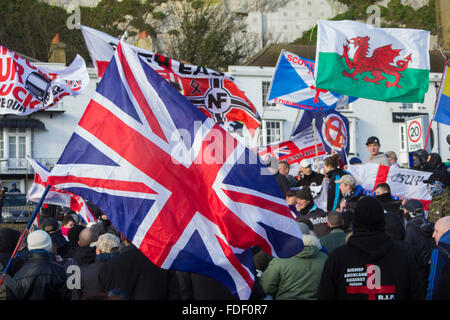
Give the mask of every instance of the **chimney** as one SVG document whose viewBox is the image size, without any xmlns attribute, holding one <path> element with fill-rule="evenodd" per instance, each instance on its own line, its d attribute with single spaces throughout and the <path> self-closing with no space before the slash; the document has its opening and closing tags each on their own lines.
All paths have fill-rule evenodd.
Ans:
<svg viewBox="0 0 450 320">
<path fill-rule="evenodd" d="M 136 45 L 138 47 L 149 51 L 153 51 L 153 47 L 151 38 L 149 37 L 148 36 L 146 31 L 143 31 L 139 33 L 138 38 Z"/>
<path fill-rule="evenodd" d="M 49 55 L 48 62 L 61 63 L 66 64 L 66 54 L 65 50 L 66 48 L 66 44 L 62 42 L 60 42 L 60 38 L 58 32 L 54 37 L 51 42 L 51 46 Z"/>
</svg>

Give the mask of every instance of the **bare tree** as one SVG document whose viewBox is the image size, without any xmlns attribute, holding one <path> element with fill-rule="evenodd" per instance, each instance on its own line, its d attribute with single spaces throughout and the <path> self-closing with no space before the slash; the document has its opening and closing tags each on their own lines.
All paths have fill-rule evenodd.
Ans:
<svg viewBox="0 0 450 320">
<path fill-rule="evenodd" d="M 233 13 L 225 9 L 222 3 L 215 5 L 211 4 L 210 1 L 185 1 L 173 3 L 168 7 L 170 12 L 166 21 L 170 27 L 166 34 L 166 38 L 165 53 L 172 58 L 179 60 L 186 61 L 191 64 L 204 66 L 220 71 L 226 71 L 228 66 L 238 64 L 247 59 L 254 50 L 256 45 L 254 40 L 249 38 L 245 32 L 242 32 L 245 26 L 241 18 Z"/>
</svg>

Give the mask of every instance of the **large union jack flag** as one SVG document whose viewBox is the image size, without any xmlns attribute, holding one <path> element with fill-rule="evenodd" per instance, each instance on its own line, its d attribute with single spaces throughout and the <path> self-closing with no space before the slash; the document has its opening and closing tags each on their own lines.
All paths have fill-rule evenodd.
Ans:
<svg viewBox="0 0 450 320">
<path fill-rule="evenodd" d="M 53 186 L 72 192 L 92 201 L 107 215 L 115 227 L 130 240 L 155 264 L 163 268 L 199 273 L 215 278 L 223 283 L 240 299 L 248 299 L 254 280 L 251 248 L 256 245 L 274 257 L 289 257 L 303 249 L 302 236 L 273 176 L 263 174 L 269 172 L 256 156 L 200 111 L 136 55 L 128 45 L 121 41 L 95 93 L 58 162 L 47 181 Z"/>
</svg>

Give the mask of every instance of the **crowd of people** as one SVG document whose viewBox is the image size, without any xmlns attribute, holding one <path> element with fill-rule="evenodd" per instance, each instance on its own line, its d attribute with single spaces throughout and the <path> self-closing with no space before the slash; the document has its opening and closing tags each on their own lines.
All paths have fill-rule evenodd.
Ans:
<svg viewBox="0 0 450 320">
<path fill-rule="evenodd" d="M 366 195 L 336 153 L 324 159 L 322 173 L 313 171 L 311 161 L 304 158 L 297 176 L 290 176 L 290 165 L 286 162 L 271 162 L 272 171 L 303 235 L 303 250 L 291 258 L 275 258 L 256 247 L 252 248 L 255 279 L 250 300 L 317 299 L 321 300 L 352 299 L 386 300 L 390 299 L 427 300 L 450 299 L 450 179 L 450 175 L 438 154 L 420 150 L 414 153 L 414 169 L 433 172 L 425 182 L 433 198 L 428 211 L 424 210 L 422 203 L 413 199 L 394 200 L 388 183 L 377 184 L 374 195 Z M 235 296 L 219 281 L 200 274 L 162 269 L 156 266 L 133 244 L 114 228 L 107 216 L 94 207 L 98 222 L 86 225 L 75 218 L 73 214 L 67 214 L 60 223 L 54 216 L 43 219 L 40 228 L 31 232 L 24 238 L 0 287 L 0 299 L 21 300 L 235 300 Z M 0 231 L 0 273 L 4 270 L 21 236 L 19 231 L 4 227 Z M 366 161 L 391 166 L 399 166 L 395 152 L 380 152 L 380 140 L 371 136 L 366 143 L 370 156 Z M 326 187 L 327 199 L 325 211 L 315 204 L 316 188 Z M 348 163 L 355 164 L 362 163 L 361 159 L 353 158 Z M 71 277 L 73 270 L 79 270 L 80 277 Z"/>
</svg>

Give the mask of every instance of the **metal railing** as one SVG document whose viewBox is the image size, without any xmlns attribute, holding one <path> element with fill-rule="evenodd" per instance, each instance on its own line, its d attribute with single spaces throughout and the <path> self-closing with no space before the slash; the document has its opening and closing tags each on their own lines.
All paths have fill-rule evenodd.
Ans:
<svg viewBox="0 0 450 320">
<path fill-rule="evenodd" d="M 0 159 L 0 174 L 16 173 L 20 173 L 25 174 L 27 171 L 27 160 L 24 158 L 10 158 L 8 159 Z M 33 158 L 38 162 L 49 170 L 53 168 L 58 160 L 58 158 Z M 28 173 L 33 174 L 34 172 L 33 168 L 28 164 Z"/>
</svg>

